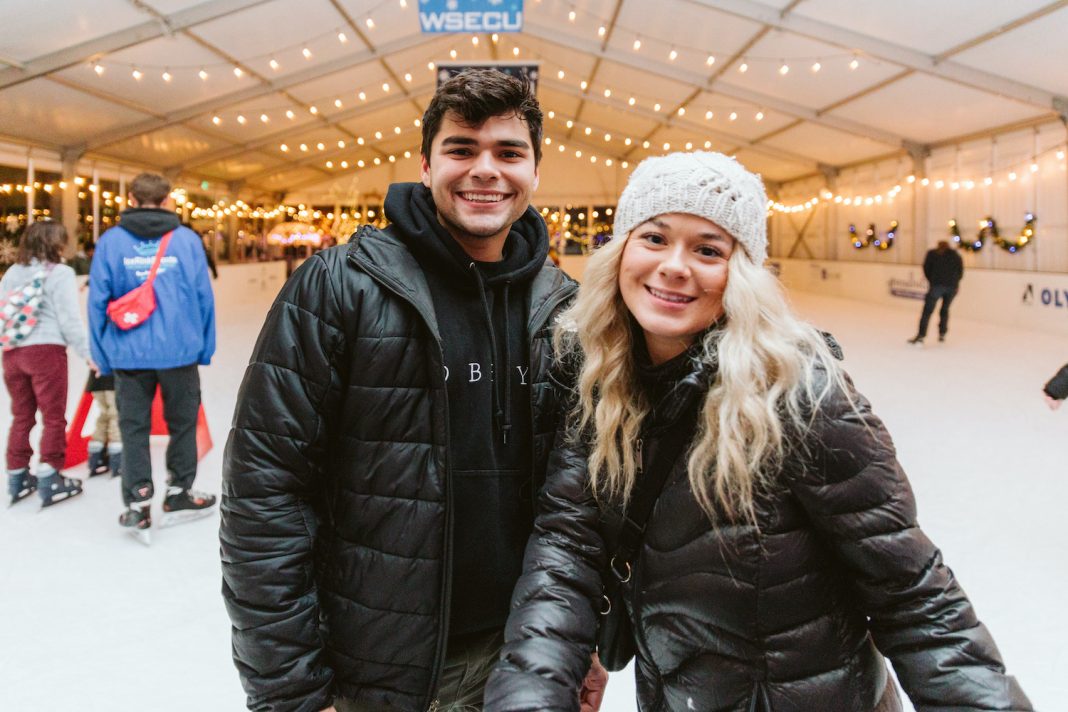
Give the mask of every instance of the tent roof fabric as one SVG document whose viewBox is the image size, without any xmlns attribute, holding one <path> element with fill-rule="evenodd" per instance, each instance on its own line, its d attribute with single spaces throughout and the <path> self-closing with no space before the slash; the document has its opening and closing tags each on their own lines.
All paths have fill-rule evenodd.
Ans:
<svg viewBox="0 0 1068 712">
<path fill-rule="evenodd" d="M 1064 120 L 1068 102 L 1068 1 L 924 0 L 656 0 L 525 0 L 523 32 L 497 35 L 421 34 L 418 0 L 97 0 L 92 3 L 61 1 L 25 4 L 5 11 L 5 37 L 0 42 L 0 137 L 81 157 L 164 171 L 171 176 L 211 180 L 256 195 L 333 196 L 383 190 L 390 180 L 418 180 L 419 119 L 435 87 L 437 63 L 453 61 L 518 61 L 539 63 L 539 93 L 546 115 L 543 183 L 560 196 L 599 198 L 617 194 L 629 170 L 643 157 L 669 150 L 705 148 L 730 153 L 778 184 L 890 157 L 923 157 L 931 148 Z"/>
</svg>

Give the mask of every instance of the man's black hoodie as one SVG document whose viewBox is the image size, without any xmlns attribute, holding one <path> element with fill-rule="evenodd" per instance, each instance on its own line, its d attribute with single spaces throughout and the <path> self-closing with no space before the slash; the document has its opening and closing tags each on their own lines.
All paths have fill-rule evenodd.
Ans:
<svg viewBox="0 0 1068 712">
<path fill-rule="evenodd" d="M 384 206 L 391 230 L 409 249 L 426 274 L 444 347 L 449 404 L 450 452 L 453 532 L 450 637 L 502 628 L 507 618 L 512 590 L 521 572 L 523 552 L 532 529 L 531 482 L 531 432 L 527 320 L 529 283 L 545 264 L 548 251 L 548 236 L 543 219 L 530 207 L 511 228 L 501 262 L 475 262 L 438 221 L 430 190 L 418 182 L 391 185 Z"/>
</svg>

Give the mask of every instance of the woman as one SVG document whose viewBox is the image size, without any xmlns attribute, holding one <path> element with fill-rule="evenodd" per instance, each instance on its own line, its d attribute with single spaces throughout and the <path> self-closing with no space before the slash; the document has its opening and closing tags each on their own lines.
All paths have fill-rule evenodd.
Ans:
<svg viewBox="0 0 1068 712">
<path fill-rule="evenodd" d="M 37 322 L 28 335 L 15 346 L 4 350 L 2 360 L 4 382 L 10 397 L 13 420 L 8 435 L 6 455 L 10 501 L 12 505 L 36 491 L 45 507 L 82 493 L 81 481 L 60 475 L 66 459 L 66 418 L 68 371 L 66 349 L 69 344 L 83 359 L 89 360 L 87 333 L 81 320 L 74 270 L 62 263 L 62 253 L 67 241 L 67 233 L 62 224 L 50 221 L 29 224 L 21 238 L 16 263 L 9 268 L 0 281 L 0 295 L 5 295 L 40 280 L 41 298 L 35 315 Z M 36 412 L 41 411 L 43 423 L 39 462 L 35 475 L 29 473 L 29 466 L 33 453 L 29 435 L 36 422 Z"/>
<path fill-rule="evenodd" d="M 579 296 L 562 320 L 557 343 L 563 362 L 578 362 L 571 423 L 551 458 L 539 516 L 514 598 L 501 659 L 486 691 L 486 710 L 579 710 L 579 690 L 593 649 L 605 572 L 613 569 L 633 632 L 639 707 L 644 711 L 761 712 L 896 712 L 902 707 L 882 656 L 888 656 L 918 710 L 1031 710 L 1030 703 L 1013 678 L 1006 675 L 995 645 L 935 547 L 918 528 L 913 497 L 886 430 L 837 364 L 827 339 L 791 314 L 776 279 L 766 271 L 766 197 L 761 181 L 730 158 L 714 153 L 675 154 L 645 160 L 634 172 L 618 204 L 612 241 L 591 258 Z M 663 477 L 663 484 L 633 555 L 607 566 L 621 536 L 621 512 L 636 501 L 634 486 Z"/>
</svg>

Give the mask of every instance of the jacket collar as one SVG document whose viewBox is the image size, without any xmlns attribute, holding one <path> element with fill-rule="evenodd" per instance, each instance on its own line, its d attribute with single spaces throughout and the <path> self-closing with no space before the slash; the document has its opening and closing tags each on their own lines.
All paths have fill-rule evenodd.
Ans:
<svg viewBox="0 0 1068 712">
<path fill-rule="evenodd" d="M 387 228 L 383 230 L 365 224 L 349 239 L 347 257 L 356 267 L 380 279 L 401 296 L 407 298 L 425 318 L 435 337 L 440 341 L 435 309 L 425 274 L 408 248 Z M 577 283 L 547 260 L 544 266 L 532 280 L 529 292 L 528 333 L 532 336 L 543 324 L 553 310 L 577 290 Z"/>
</svg>

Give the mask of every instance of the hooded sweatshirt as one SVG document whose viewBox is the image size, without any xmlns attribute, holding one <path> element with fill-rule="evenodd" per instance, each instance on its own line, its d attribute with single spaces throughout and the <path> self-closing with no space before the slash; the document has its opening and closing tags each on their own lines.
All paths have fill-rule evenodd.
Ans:
<svg viewBox="0 0 1068 712">
<path fill-rule="evenodd" d="M 443 343 L 449 410 L 449 468 L 453 527 L 450 637 L 502 628 L 508 615 L 511 592 L 522 570 L 523 551 L 533 526 L 531 479 L 531 425 L 527 321 L 529 283 L 545 264 L 548 251 L 548 234 L 541 216 L 531 207 L 513 225 L 505 243 L 501 262 L 475 262 L 439 223 L 430 190 L 418 183 L 401 183 L 390 187 L 384 206 L 393 233 L 406 244 L 426 275 Z"/>
<path fill-rule="evenodd" d="M 202 242 L 195 232 L 181 226 L 177 214 L 160 208 L 133 208 L 122 212 L 120 226 L 111 228 L 100 237 L 90 271 L 88 307 L 90 345 L 93 358 L 104 376 L 116 370 L 167 369 L 195 364 L 208 365 L 215 349 L 214 301 Z M 119 329 L 106 315 L 108 303 L 145 283 L 164 234 L 174 231 L 153 284 L 156 309 L 143 324 L 126 331 Z"/>
</svg>

